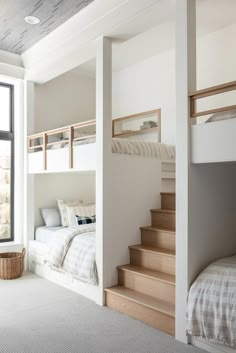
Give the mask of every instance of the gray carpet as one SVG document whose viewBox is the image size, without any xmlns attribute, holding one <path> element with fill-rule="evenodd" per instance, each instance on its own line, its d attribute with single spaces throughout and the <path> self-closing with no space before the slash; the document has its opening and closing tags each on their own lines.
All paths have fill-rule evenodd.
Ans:
<svg viewBox="0 0 236 353">
<path fill-rule="evenodd" d="M 107 308 L 103 308 L 90 301 L 48 281 L 31 274 L 27 274 L 20 279 L 12 281 L 0 281 L 0 353 L 7 353 L 132 353 L 199 353 L 204 351 L 178 343 L 171 337 L 143 323 Z"/>
</svg>

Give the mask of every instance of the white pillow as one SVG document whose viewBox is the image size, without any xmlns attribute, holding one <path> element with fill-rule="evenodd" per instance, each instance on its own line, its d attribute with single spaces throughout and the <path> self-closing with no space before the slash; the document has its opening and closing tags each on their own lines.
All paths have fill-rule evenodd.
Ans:
<svg viewBox="0 0 236 353">
<path fill-rule="evenodd" d="M 205 122 L 207 123 L 219 121 L 231 119 L 236 118 L 236 110 L 233 110 L 224 112 L 218 113 L 216 113 L 210 116 L 209 119 Z"/>
<path fill-rule="evenodd" d="M 72 201 L 58 200 L 57 201 L 57 202 L 61 218 L 61 222 L 62 226 L 68 226 L 68 221 L 67 206 L 78 206 L 83 204 L 83 201 L 79 200 Z"/>
<path fill-rule="evenodd" d="M 41 214 L 46 226 L 50 227 L 54 227 L 61 226 L 61 220 L 59 210 L 56 208 L 42 208 L 41 210 Z"/>
<path fill-rule="evenodd" d="M 71 226 L 78 226 L 77 220 L 76 219 L 76 215 L 82 217 L 91 217 L 96 215 L 96 206 L 94 203 L 93 205 L 73 206 L 67 206 L 68 222 L 70 227 Z"/>
</svg>

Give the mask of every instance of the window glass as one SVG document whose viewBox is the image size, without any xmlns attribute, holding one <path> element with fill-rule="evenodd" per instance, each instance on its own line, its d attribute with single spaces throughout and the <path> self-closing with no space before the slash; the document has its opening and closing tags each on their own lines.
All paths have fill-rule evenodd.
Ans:
<svg viewBox="0 0 236 353">
<path fill-rule="evenodd" d="M 11 216 L 10 212 L 11 208 L 11 141 L 6 141 L 0 140 L 0 239 L 11 239 Z"/>
<path fill-rule="evenodd" d="M 10 131 L 10 87 L 0 86 L 0 130 L 3 131 Z"/>
</svg>

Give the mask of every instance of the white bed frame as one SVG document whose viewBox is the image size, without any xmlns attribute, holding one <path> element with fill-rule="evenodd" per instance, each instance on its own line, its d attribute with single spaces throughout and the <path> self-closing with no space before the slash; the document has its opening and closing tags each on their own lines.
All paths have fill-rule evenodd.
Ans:
<svg viewBox="0 0 236 353">
<path fill-rule="evenodd" d="M 44 159 L 44 152 L 40 151 L 28 154 L 28 171 L 30 174 L 64 172 L 62 173 L 71 171 L 76 172 L 87 172 L 96 170 L 96 143 L 88 143 L 90 144 L 78 145 L 73 147 L 73 169 L 69 168 L 69 156 L 67 147 L 47 151 L 47 169 L 45 170 L 43 169 Z"/>
<path fill-rule="evenodd" d="M 205 163 L 228 162 L 236 161 L 236 154 L 235 156 L 236 146 L 235 134 L 236 128 L 236 119 L 225 120 L 201 124 L 195 124 L 198 117 L 216 113 L 221 113 L 236 109 L 236 105 L 234 105 L 197 112 L 197 100 L 231 91 L 236 90 L 236 80 L 225 84 L 212 87 L 198 91 L 189 94 L 190 100 L 190 117 L 193 124 L 191 127 L 191 159 L 193 163 Z"/>
<path fill-rule="evenodd" d="M 33 245 L 34 241 L 30 241 L 28 247 L 29 251 L 29 255 L 28 259 L 29 271 L 33 272 L 39 276 L 51 281 L 68 289 L 76 293 L 84 296 L 96 302 L 97 300 L 99 288 L 98 286 L 94 286 L 83 282 L 79 280 L 74 277 L 69 273 L 60 269 L 53 268 L 49 267 L 45 260 L 45 255 L 36 251 Z"/>
</svg>

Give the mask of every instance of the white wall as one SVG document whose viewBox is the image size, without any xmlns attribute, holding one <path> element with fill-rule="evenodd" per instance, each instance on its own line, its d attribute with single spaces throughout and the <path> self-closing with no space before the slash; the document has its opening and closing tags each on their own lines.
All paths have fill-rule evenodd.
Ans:
<svg viewBox="0 0 236 353">
<path fill-rule="evenodd" d="M 170 143 L 174 143 L 175 139 L 175 61 L 174 50 L 171 50 L 152 57 L 144 61 L 115 73 L 113 76 L 113 117 L 115 118 L 150 110 L 154 109 L 161 108 L 162 120 L 162 141 Z"/>
<path fill-rule="evenodd" d="M 236 254 L 236 220 L 235 216 L 236 212 L 236 185 L 235 181 L 236 165 L 228 163 L 217 163 L 219 164 L 197 165 L 192 165 L 191 170 L 191 176 L 194 187 L 190 191 L 191 204 L 189 206 L 189 235 L 188 244 L 189 254 L 188 252 L 189 266 L 188 270 L 189 276 L 189 285 L 195 278 L 209 263 L 221 257 L 228 256 Z"/>
<path fill-rule="evenodd" d="M 36 85 L 35 92 L 35 132 L 40 132 L 75 123 L 92 119 L 95 119 L 95 81 L 93 78 L 69 72 L 69 73 L 60 76 L 42 85 Z"/>
<path fill-rule="evenodd" d="M 113 118 L 118 117 L 157 108 L 162 108 L 162 141 L 166 143 L 175 143 L 176 128 L 175 79 L 175 50 L 172 49 L 152 57 L 114 73 L 113 78 Z M 207 35 L 199 39 L 197 43 L 197 89 L 205 88 L 210 86 L 236 80 L 236 49 L 234 45 L 236 29 L 236 23 L 219 31 Z M 226 103 L 232 104 L 232 99 L 235 101 L 236 94 L 231 93 L 226 96 L 217 97 L 219 104 Z"/>
</svg>

